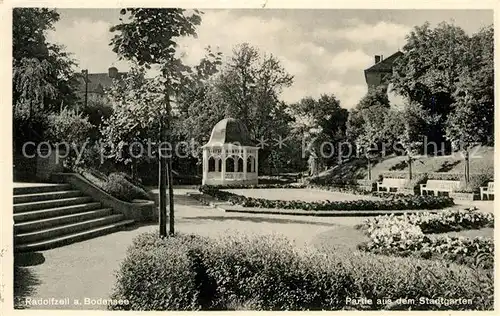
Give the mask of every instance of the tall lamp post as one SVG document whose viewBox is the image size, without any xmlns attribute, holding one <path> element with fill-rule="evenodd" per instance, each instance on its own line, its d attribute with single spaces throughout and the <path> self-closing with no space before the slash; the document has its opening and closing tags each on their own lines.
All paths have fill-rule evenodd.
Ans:
<svg viewBox="0 0 500 316">
<path fill-rule="evenodd" d="M 84 104 L 84 108 L 87 108 L 88 92 L 88 69 L 83 69 L 81 72 L 84 77 L 85 87 Z"/>
</svg>

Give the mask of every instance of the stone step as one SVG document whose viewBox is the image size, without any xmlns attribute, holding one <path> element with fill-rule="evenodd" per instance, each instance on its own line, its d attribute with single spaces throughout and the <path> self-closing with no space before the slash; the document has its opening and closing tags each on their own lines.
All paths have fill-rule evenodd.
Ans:
<svg viewBox="0 0 500 316">
<path fill-rule="evenodd" d="M 27 203 L 32 202 L 61 199 L 75 197 L 84 196 L 81 192 L 77 190 L 72 190 L 68 191 L 57 191 L 51 192 L 35 193 L 19 195 L 14 195 L 14 204 Z"/>
<path fill-rule="evenodd" d="M 42 219 L 60 216 L 72 214 L 92 210 L 97 209 L 101 207 L 101 202 L 91 202 L 89 203 L 79 204 L 68 206 L 52 208 L 40 210 L 30 211 L 25 212 L 17 213 L 13 215 L 14 219 L 14 223 L 37 220 L 38 219 Z"/>
<path fill-rule="evenodd" d="M 81 241 L 104 235 L 117 231 L 133 223 L 133 220 L 124 220 L 107 225 L 98 227 L 87 230 L 75 233 L 35 242 L 20 244 L 16 245 L 15 250 L 17 252 L 39 251 L 51 249 L 57 247 L 62 246 Z"/>
<path fill-rule="evenodd" d="M 21 244 L 30 243 L 43 240 L 56 238 L 63 235 L 71 234 L 83 231 L 88 230 L 109 224 L 121 221 L 123 218 L 123 214 L 116 214 L 95 219 L 87 220 L 86 221 L 59 226 L 33 232 L 17 234 L 14 237 L 14 244 Z"/>
<path fill-rule="evenodd" d="M 61 191 L 71 190 L 71 188 L 72 188 L 70 184 L 25 184 L 18 186 L 17 187 L 15 183 L 14 186 L 13 191 L 14 195 L 18 195 L 31 194 L 48 192 Z"/>
<path fill-rule="evenodd" d="M 14 213 L 25 212 L 29 211 L 46 209 L 79 204 L 88 203 L 93 201 L 91 197 L 84 196 L 82 197 L 77 197 L 61 199 L 42 201 L 33 202 L 16 204 L 13 207 Z"/>
<path fill-rule="evenodd" d="M 112 208 L 106 208 L 102 209 L 97 209 L 73 214 L 65 215 L 43 219 L 39 219 L 35 220 L 18 223 L 14 223 L 14 233 L 24 233 L 37 230 L 40 230 L 56 226 L 61 226 L 65 224 L 75 223 L 95 218 L 98 218 L 108 216 L 112 214 Z"/>
</svg>

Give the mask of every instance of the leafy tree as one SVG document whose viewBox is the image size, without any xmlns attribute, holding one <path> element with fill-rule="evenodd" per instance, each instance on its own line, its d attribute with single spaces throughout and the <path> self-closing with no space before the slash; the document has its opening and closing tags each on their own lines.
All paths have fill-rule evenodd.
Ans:
<svg viewBox="0 0 500 316">
<path fill-rule="evenodd" d="M 310 144 L 309 149 L 312 161 L 310 161 L 317 169 L 324 165 L 330 165 L 334 163 L 335 159 L 333 159 L 335 152 L 339 147 L 338 144 L 346 138 L 346 125 L 348 117 L 348 111 L 340 107 L 340 101 L 333 95 L 322 94 L 317 100 L 311 97 L 304 98 L 295 104 L 291 105 L 291 110 L 296 122 L 295 128 L 302 133 Z M 313 175 L 317 170 L 310 170 Z"/>
<path fill-rule="evenodd" d="M 478 144 L 489 134 L 484 119 L 479 115 L 483 109 L 480 102 L 470 95 L 469 96 L 461 97 L 455 105 L 455 109 L 448 117 L 446 127 L 446 137 L 451 141 L 453 148 L 461 150 L 464 154 L 465 164 L 465 170 L 464 175 L 466 183 L 468 183 L 470 178 L 469 151 L 472 147 Z"/>
<path fill-rule="evenodd" d="M 346 132 L 350 140 L 354 142 L 357 152 L 363 154 L 367 159 L 368 177 L 371 181 L 371 161 L 375 155 L 382 151 L 385 152 L 385 145 L 392 142 L 391 136 L 393 135 L 392 131 L 388 131 L 385 127 L 391 128 L 391 125 L 385 125 L 391 120 L 387 120 L 390 113 L 390 106 L 388 97 L 386 91 L 382 87 L 374 89 L 370 89 L 349 114 L 346 125 Z"/>
<path fill-rule="evenodd" d="M 452 105 L 453 109 L 447 119 L 446 124 L 446 138 L 451 142 L 453 147 L 460 150 L 464 153 L 465 165 L 465 181 L 468 182 L 470 178 L 469 153 L 470 148 L 478 144 L 492 144 L 494 131 L 494 67 L 493 62 L 494 58 L 494 54 L 493 26 L 490 26 L 471 36 L 469 49 L 467 55 L 469 61 L 463 68 L 457 83 L 457 87 L 453 96 L 456 101 Z"/>
<path fill-rule="evenodd" d="M 251 138 L 265 140 L 268 145 L 280 136 L 285 137 L 289 119 L 279 99 L 282 89 L 291 85 L 293 77 L 289 75 L 274 56 L 262 54 L 259 50 L 247 44 L 242 44 L 234 47 L 233 54 L 218 73 L 212 68 L 208 76 L 196 90 L 190 90 L 188 97 L 184 96 L 180 103 L 180 106 L 186 132 L 189 138 L 194 138 L 199 144 L 207 141 L 214 124 L 224 117 L 232 117 L 245 123 L 249 131 Z M 272 165 L 266 160 L 274 149 L 269 146 L 261 149 L 259 155 L 259 167 L 264 168 L 267 162 L 269 169 Z M 283 153 L 274 152 L 278 156 Z"/>
<path fill-rule="evenodd" d="M 51 111 L 58 110 L 61 104 L 71 105 L 76 101 L 75 88 L 78 81 L 72 69 L 76 65 L 74 61 L 62 46 L 49 43 L 46 38 L 47 31 L 53 29 L 53 25 L 59 20 L 59 15 L 55 9 L 35 8 L 14 8 L 13 14 L 13 99 L 14 113 L 24 112 L 33 114 L 41 109 Z"/>
<path fill-rule="evenodd" d="M 132 61 L 148 69 L 155 65 L 159 68 L 160 74 L 151 80 L 147 86 L 153 88 L 145 93 L 140 91 L 141 98 L 145 98 L 148 102 L 141 102 L 138 106 L 146 109 L 147 117 L 157 118 L 159 139 L 161 143 L 171 143 L 172 129 L 172 103 L 175 97 L 180 96 L 183 88 L 192 80 L 190 76 L 192 72 L 191 68 L 184 65 L 176 55 L 176 39 L 183 36 L 196 36 L 196 28 L 201 22 L 201 11 L 195 10 L 189 13 L 185 10 L 176 8 L 165 9 L 130 8 L 121 10 L 121 14 L 127 17 L 127 22 L 121 20 L 120 24 L 113 26 L 110 31 L 118 33 L 112 39 L 110 44 L 119 57 Z M 164 153 L 159 155 L 160 227 L 160 236 L 166 236 L 166 219 L 167 199 L 166 190 L 168 182 L 169 219 L 169 233 L 174 234 L 174 211 L 172 177 L 172 162 L 171 155 Z M 202 72 L 207 69 L 212 69 L 204 65 L 195 70 Z"/>
<path fill-rule="evenodd" d="M 436 115 L 440 118 L 435 124 L 428 127 L 427 135 L 429 140 L 440 144 L 444 139 L 443 126 L 454 102 L 453 95 L 457 87 L 457 83 L 463 68 L 468 62 L 469 38 L 462 28 L 443 21 L 433 30 L 428 22 L 420 26 L 416 26 L 407 37 L 407 42 L 403 48 L 404 55 L 399 58 L 394 65 L 392 81 L 395 91 L 410 101 L 422 104 L 423 108 L 429 111 L 430 115 Z"/>
</svg>

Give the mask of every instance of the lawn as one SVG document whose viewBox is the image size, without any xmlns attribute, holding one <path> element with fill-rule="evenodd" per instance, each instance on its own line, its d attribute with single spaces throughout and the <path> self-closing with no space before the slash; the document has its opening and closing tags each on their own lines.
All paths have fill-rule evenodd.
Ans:
<svg viewBox="0 0 500 316">
<path fill-rule="evenodd" d="M 380 198 L 367 195 L 358 195 L 345 193 L 325 191 L 321 190 L 304 188 L 305 189 L 236 189 L 224 190 L 229 192 L 254 198 L 261 198 L 269 200 L 299 200 L 309 202 L 323 201 L 327 200 L 332 201 L 351 201 L 363 199 L 368 200 L 380 200 Z"/>
</svg>

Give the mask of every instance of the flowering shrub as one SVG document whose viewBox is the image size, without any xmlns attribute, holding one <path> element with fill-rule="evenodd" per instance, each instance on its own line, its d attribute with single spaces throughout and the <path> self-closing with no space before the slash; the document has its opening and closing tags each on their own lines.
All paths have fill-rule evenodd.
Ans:
<svg viewBox="0 0 500 316">
<path fill-rule="evenodd" d="M 479 212 L 475 209 L 467 209 L 463 210 L 448 210 L 434 214 L 408 214 L 397 216 L 381 216 L 366 220 L 360 227 L 370 238 L 370 242 L 361 244 L 359 249 L 379 254 L 387 254 L 405 256 L 415 256 L 427 259 L 434 258 L 448 260 L 475 267 L 480 266 L 489 269 L 493 268 L 494 245 L 492 239 L 480 237 L 473 238 L 440 236 L 428 236 L 424 233 L 452 231 L 464 229 L 475 229 L 483 227 L 491 227 L 493 223 L 493 215 Z"/>
<path fill-rule="evenodd" d="M 392 215 L 380 216 L 368 219 L 359 227 L 369 235 L 375 230 L 384 228 L 390 226 L 395 226 L 402 227 L 406 224 L 419 226 L 423 233 L 440 233 L 452 231 L 457 231 L 469 229 L 477 229 L 485 227 L 493 227 L 494 221 L 493 214 L 478 211 L 476 207 L 457 210 L 453 209 L 444 210 L 436 213 L 423 212 L 419 213 L 405 214 L 396 216 Z"/>
<path fill-rule="evenodd" d="M 448 197 L 436 196 L 413 196 L 391 195 L 391 199 L 381 200 L 370 200 L 340 201 L 329 201 L 307 202 L 299 200 L 288 201 L 282 200 L 270 200 L 259 198 L 252 198 L 221 190 L 219 187 L 209 186 L 201 186 L 199 190 L 203 193 L 212 196 L 218 200 L 227 201 L 235 205 L 240 205 L 244 207 L 272 208 L 306 210 L 312 211 L 329 210 L 410 210 L 423 209 L 440 209 L 454 205 L 453 199 Z"/>
</svg>

